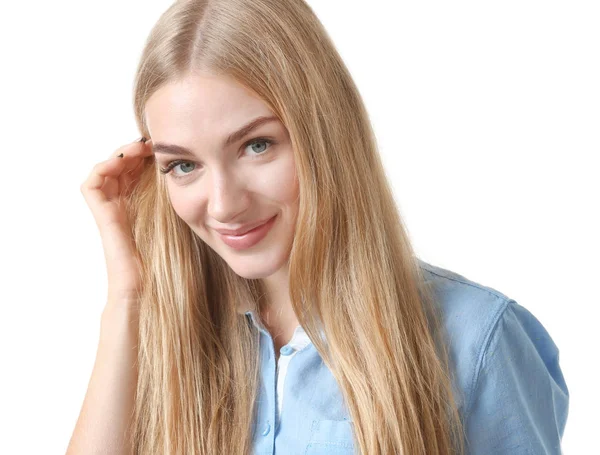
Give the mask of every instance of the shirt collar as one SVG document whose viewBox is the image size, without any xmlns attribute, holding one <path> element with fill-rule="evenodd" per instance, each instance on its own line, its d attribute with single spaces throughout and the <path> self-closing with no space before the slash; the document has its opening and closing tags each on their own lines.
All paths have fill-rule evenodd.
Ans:
<svg viewBox="0 0 600 455">
<path fill-rule="evenodd" d="M 312 342 L 303 328 L 300 325 L 296 327 L 291 341 L 290 339 L 290 344 L 294 344 L 294 349 L 301 349 Z M 251 321 L 255 327 L 266 335 L 271 335 L 268 331 L 260 321 L 256 314 L 253 310 L 245 311 L 245 314 Z M 321 330 L 321 337 L 325 340 L 324 330 Z"/>
</svg>

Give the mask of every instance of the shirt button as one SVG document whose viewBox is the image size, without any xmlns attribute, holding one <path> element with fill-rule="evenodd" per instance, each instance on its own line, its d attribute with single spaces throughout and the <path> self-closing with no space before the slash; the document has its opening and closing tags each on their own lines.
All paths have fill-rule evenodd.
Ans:
<svg viewBox="0 0 600 455">
<path fill-rule="evenodd" d="M 280 353 L 283 355 L 289 355 L 293 352 L 293 348 L 290 348 L 292 347 L 285 345 L 287 346 L 284 346 L 280 349 Z"/>
<path fill-rule="evenodd" d="M 267 422 L 264 429 L 262 433 L 263 436 L 265 436 L 269 433 L 270 429 L 270 424 Z"/>
</svg>

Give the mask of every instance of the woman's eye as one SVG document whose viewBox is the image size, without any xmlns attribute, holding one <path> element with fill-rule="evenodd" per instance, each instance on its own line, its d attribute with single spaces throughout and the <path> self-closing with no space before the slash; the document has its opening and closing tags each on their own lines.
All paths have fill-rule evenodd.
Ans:
<svg viewBox="0 0 600 455">
<path fill-rule="evenodd" d="M 178 168 L 180 168 L 182 172 L 181 174 L 176 172 L 174 172 L 175 175 L 179 177 L 180 176 L 185 175 L 193 171 L 195 167 L 195 164 L 191 162 L 180 162 L 179 164 L 175 164 L 171 169 L 175 170 Z"/>
<path fill-rule="evenodd" d="M 255 139 L 245 144 L 245 148 L 251 147 L 252 151 L 257 152 L 259 156 L 260 155 L 264 154 L 264 152 L 269 146 L 273 144 L 273 141 L 267 139 L 261 138 L 258 139 Z M 266 146 L 259 146 L 262 144 L 266 144 Z M 254 146 L 259 145 L 258 149 Z"/>
<path fill-rule="evenodd" d="M 160 169 L 160 172 L 164 174 L 172 173 L 174 178 L 179 178 L 188 174 L 193 171 L 196 165 L 192 162 L 180 160 L 176 160 L 168 163 L 166 167 Z M 183 174 L 176 173 L 171 171 L 176 168 L 180 166 L 183 171 Z"/>
</svg>

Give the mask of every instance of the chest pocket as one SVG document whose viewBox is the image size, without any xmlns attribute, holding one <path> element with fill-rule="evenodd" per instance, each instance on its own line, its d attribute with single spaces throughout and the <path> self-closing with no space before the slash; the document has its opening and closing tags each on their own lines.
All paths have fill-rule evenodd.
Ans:
<svg viewBox="0 0 600 455">
<path fill-rule="evenodd" d="M 312 422 L 311 435 L 304 455 L 354 455 L 353 426 L 352 421 L 346 420 L 339 421 L 335 420 L 316 420 Z"/>
</svg>

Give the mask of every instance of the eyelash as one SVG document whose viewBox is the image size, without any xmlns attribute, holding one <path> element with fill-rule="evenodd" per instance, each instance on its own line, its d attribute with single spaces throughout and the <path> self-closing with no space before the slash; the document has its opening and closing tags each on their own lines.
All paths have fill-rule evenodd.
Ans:
<svg viewBox="0 0 600 455">
<path fill-rule="evenodd" d="M 257 143 L 264 143 L 268 144 L 267 149 L 260 154 L 253 157 L 250 159 L 258 159 L 269 153 L 268 152 L 271 146 L 275 144 L 275 141 L 263 137 L 259 137 L 250 140 L 244 143 L 243 146 L 244 149 L 250 145 Z M 175 179 L 180 179 L 186 177 L 185 175 L 179 176 L 172 174 L 171 172 L 173 168 L 180 164 L 191 163 L 191 161 L 178 159 L 168 163 L 165 168 L 161 168 L 159 169 L 162 174 L 167 174 L 171 173 L 171 177 Z"/>
</svg>

